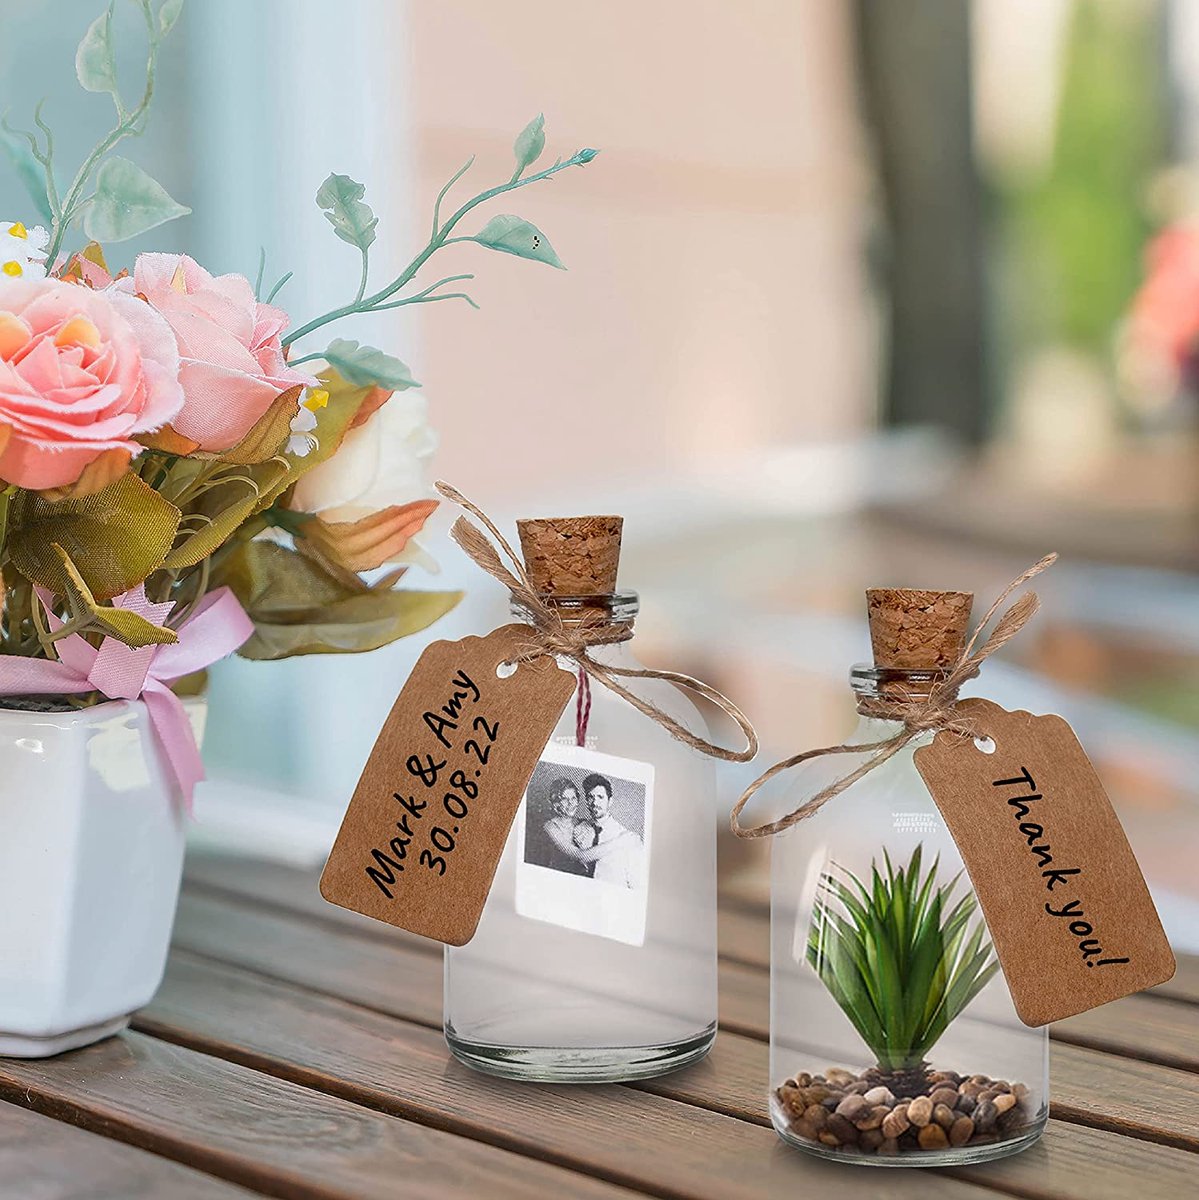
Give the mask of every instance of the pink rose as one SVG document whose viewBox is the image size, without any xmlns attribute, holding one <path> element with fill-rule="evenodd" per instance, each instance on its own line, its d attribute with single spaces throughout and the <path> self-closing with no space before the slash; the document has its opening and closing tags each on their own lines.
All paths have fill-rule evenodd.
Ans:
<svg viewBox="0 0 1199 1200">
<path fill-rule="evenodd" d="M 299 385 L 316 387 L 316 378 L 286 365 L 280 339 L 290 320 L 283 310 L 257 301 L 248 279 L 234 273 L 215 278 L 188 256 L 144 252 L 136 260 L 133 276 L 113 284 L 115 289 L 142 295 L 161 313 L 175 334 L 181 362 L 179 379 L 184 391 L 184 407 L 171 423 L 174 430 L 207 452 L 229 449 L 242 439 L 280 393 Z"/>
<path fill-rule="evenodd" d="M 133 436 L 157 429 L 173 418 L 184 399 L 178 379 L 179 357 L 169 326 L 148 304 L 131 296 L 100 292 L 50 278 L 0 280 L 0 481 L 35 491 L 75 485 L 90 465 L 105 457 L 100 473 L 110 478 L 114 461 L 118 474 L 141 448 Z"/>
</svg>

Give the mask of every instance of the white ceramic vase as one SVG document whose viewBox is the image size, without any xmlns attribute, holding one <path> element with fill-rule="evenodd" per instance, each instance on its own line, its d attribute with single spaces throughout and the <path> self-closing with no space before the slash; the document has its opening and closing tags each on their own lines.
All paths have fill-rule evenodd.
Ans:
<svg viewBox="0 0 1199 1200">
<path fill-rule="evenodd" d="M 0 710 L 0 1056 L 44 1057 L 90 1043 L 124 1029 L 132 1013 L 151 999 L 163 976 L 181 878 L 186 820 L 179 792 L 141 702 L 117 701 L 59 714 Z M 204 704 L 198 701 L 187 705 L 198 737 L 203 725 Z"/>
</svg>

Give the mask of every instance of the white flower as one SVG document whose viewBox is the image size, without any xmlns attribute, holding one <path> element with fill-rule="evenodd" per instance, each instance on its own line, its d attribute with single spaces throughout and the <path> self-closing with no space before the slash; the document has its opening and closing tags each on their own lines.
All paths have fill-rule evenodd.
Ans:
<svg viewBox="0 0 1199 1200">
<path fill-rule="evenodd" d="M 0 273 L 9 278 L 44 278 L 46 274 L 46 251 L 50 234 L 43 226 L 36 226 L 30 229 L 20 222 L 0 222 Z"/>
<path fill-rule="evenodd" d="M 428 423 L 428 402 L 418 393 L 408 391 L 394 394 L 365 424 L 350 432 L 334 456 L 307 473 L 296 483 L 291 505 L 295 510 L 316 513 L 329 522 L 352 522 L 386 507 L 427 496 L 426 468 L 438 445 L 438 436 Z M 396 562 L 418 564 L 431 573 L 437 573 L 438 565 L 414 536 Z"/>
<path fill-rule="evenodd" d="M 319 444 L 311 431 L 317 427 L 316 410 L 325 407 L 328 401 L 328 392 L 323 389 L 312 389 L 301 403 L 295 416 L 290 423 L 290 436 L 285 449 L 287 453 L 300 458 L 306 457 Z"/>
<path fill-rule="evenodd" d="M 427 420 L 427 400 L 416 392 L 397 392 L 362 426 L 349 432 L 335 456 L 304 475 L 296 484 L 293 505 L 299 511 L 318 512 L 330 521 L 352 520 L 389 505 L 405 502 L 427 494 L 426 467 L 439 443 Z"/>
</svg>

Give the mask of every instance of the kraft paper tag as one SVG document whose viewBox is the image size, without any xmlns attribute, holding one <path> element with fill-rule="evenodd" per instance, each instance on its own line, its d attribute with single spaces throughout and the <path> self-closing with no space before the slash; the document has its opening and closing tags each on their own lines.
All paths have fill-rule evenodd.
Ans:
<svg viewBox="0 0 1199 1200">
<path fill-rule="evenodd" d="M 508 624 L 483 637 L 434 642 L 424 651 L 392 708 L 363 771 L 321 877 L 320 892 L 330 902 L 451 945 L 464 945 L 475 933 L 506 839 L 528 781 L 575 687 L 575 676 L 546 657 L 512 667 L 511 660 L 530 644 L 529 626 Z"/>
<path fill-rule="evenodd" d="M 988 700 L 972 698 L 959 703 L 954 711 L 975 720 L 979 740 L 944 731 L 914 754 L 916 764 L 957 845 L 978 897 L 1019 1018 L 1028 1025 L 1040 1027 L 1169 980 L 1176 970 L 1174 957 L 1132 850 L 1095 771 L 1072 730 L 1060 716 L 1006 711 Z"/>
</svg>

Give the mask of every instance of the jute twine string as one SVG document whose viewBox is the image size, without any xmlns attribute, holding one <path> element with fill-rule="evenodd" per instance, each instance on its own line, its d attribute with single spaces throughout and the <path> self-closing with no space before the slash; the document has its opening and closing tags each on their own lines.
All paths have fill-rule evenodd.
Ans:
<svg viewBox="0 0 1199 1200">
<path fill-rule="evenodd" d="M 733 808 L 730 823 L 733 833 L 742 838 L 764 837 L 779 833 L 815 814 L 824 804 L 882 765 L 924 732 L 946 730 L 965 738 L 979 735 L 973 723 L 955 711 L 959 686 L 978 675 L 982 663 L 1019 633 L 1040 607 L 1036 592 L 1025 593 L 1003 613 L 985 642 L 977 644 L 994 616 L 1011 594 L 1056 562 L 1056 553 L 1045 556 L 1010 583 L 999 596 L 976 627 L 956 662 L 924 695 L 904 694 L 875 698 L 863 698 L 857 707 L 865 715 L 902 723 L 903 728 L 893 736 L 874 743 L 837 745 L 809 750 L 776 763 L 747 788 Z M 825 756 L 845 753 L 870 754 L 857 768 L 831 783 L 784 817 L 752 827 L 741 826 L 739 816 L 752 796 L 769 781 L 805 761 Z"/>
<path fill-rule="evenodd" d="M 606 622 L 597 613 L 569 622 L 533 588 L 522 561 L 491 520 L 482 511 L 448 483 L 436 482 L 438 492 L 474 517 L 486 531 L 461 515 L 452 527 L 451 536 L 473 562 L 507 588 L 516 604 L 526 613 L 530 621 L 531 643 L 513 661 L 528 662 L 547 655 L 565 657 L 592 679 L 612 691 L 687 746 L 709 756 L 731 762 L 748 762 L 758 753 L 758 738 L 751 724 L 736 705 L 711 686 L 682 673 L 648 668 L 625 668 L 598 662 L 591 656 L 592 647 L 627 640 L 632 636 L 631 625 Z M 732 719 L 744 734 L 747 744 L 743 750 L 729 750 L 700 737 L 653 704 L 636 695 L 620 681 L 633 678 L 666 681 L 711 701 Z M 511 562 L 511 569 L 501 559 L 497 544 Z"/>
</svg>

